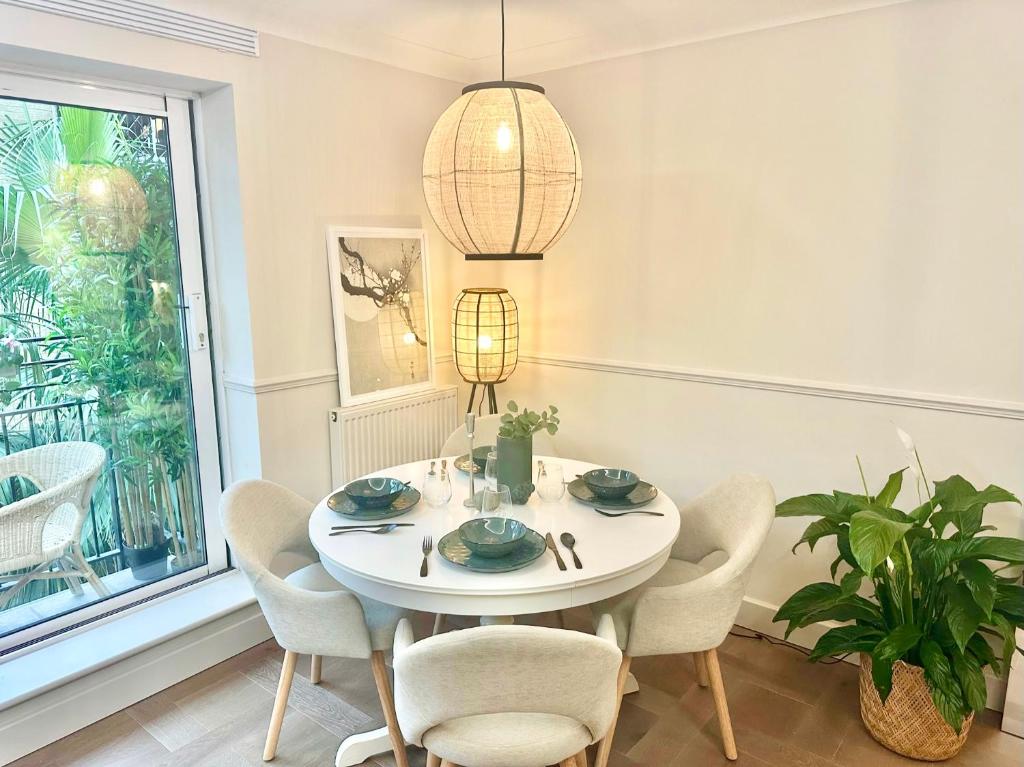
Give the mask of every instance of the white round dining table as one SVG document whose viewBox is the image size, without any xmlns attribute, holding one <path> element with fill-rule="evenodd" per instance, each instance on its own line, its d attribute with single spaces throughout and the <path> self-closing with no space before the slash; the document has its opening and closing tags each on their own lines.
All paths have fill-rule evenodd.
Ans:
<svg viewBox="0 0 1024 767">
<path fill-rule="evenodd" d="M 454 496 L 447 504 L 433 508 L 423 498 L 411 511 L 387 521 L 412 523 L 386 534 L 352 533 L 330 536 L 332 526 L 358 523 L 328 508 L 326 497 L 315 508 L 309 520 L 309 537 L 327 571 L 340 583 L 355 592 L 402 608 L 451 615 L 479 616 L 482 622 L 510 622 L 515 616 L 559 610 L 588 604 L 622 593 L 647 581 L 665 564 L 680 530 L 680 517 L 675 503 L 662 491 L 642 509 L 664 514 L 606 517 L 567 494 L 558 502 L 543 502 L 535 492 L 526 505 L 513 505 L 511 515 L 542 535 L 551 532 L 567 569 L 560 570 L 550 550 L 520 570 L 502 573 L 474 572 L 445 560 L 436 549 L 441 538 L 480 513 L 462 503 L 469 497 L 470 476 L 453 468 L 454 457 L 448 458 Z M 351 736 L 343 742 L 337 756 L 336 767 L 349 767 L 390 749 L 386 728 Z M 392 467 L 369 475 L 394 477 L 421 489 L 430 461 L 420 461 Z M 535 456 L 546 463 L 561 464 L 566 480 L 598 466 L 571 459 Z M 562 532 L 572 533 L 583 568 L 576 569 L 570 552 L 558 540 Z M 429 535 L 434 540 L 426 577 L 420 577 L 423 537 Z M 477 491 L 484 486 L 484 477 L 474 477 Z"/>
</svg>

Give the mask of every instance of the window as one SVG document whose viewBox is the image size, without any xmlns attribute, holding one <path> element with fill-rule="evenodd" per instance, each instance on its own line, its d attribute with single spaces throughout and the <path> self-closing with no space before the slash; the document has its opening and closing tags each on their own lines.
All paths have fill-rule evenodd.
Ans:
<svg viewBox="0 0 1024 767">
<path fill-rule="evenodd" d="M 0 651 L 225 568 L 226 551 L 216 515 L 220 476 L 203 271 L 199 234 L 189 101 L 35 79 L 0 72 L 0 579 Z M 102 447 L 77 450 L 67 444 L 78 440 Z M 67 490 L 55 502 L 48 492 L 55 484 Z M 72 502 L 83 491 L 86 502 Z"/>
</svg>

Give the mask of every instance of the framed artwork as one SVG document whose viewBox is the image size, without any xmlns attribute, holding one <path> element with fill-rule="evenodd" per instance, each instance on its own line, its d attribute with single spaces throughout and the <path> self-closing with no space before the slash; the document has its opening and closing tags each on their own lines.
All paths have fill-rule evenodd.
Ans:
<svg viewBox="0 0 1024 767">
<path fill-rule="evenodd" d="M 431 389 L 434 377 L 430 344 L 431 334 L 427 277 L 427 243 L 422 229 L 329 226 L 326 232 L 341 404 L 345 406 L 380 400 Z"/>
</svg>

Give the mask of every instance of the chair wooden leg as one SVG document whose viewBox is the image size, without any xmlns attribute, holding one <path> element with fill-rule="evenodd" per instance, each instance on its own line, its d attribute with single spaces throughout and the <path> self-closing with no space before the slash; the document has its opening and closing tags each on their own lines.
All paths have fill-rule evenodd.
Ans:
<svg viewBox="0 0 1024 767">
<path fill-rule="evenodd" d="M 438 612 L 435 616 L 434 627 L 433 626 L 432 636 L 443 632 L 445 624 L 446 615 Z"/>
<path fill-rule="evenodd" d="M 586 747 L 575 757 L 576 761 L 576 767 L 588 767 L 589 763 Z"/>
<path fill-rule="evenodd" d="M 567 758 L 561 761 L 559 767 L 577 767 L 577 761 L 575 756 Z"/>
<path fill-rule="evenodd" d="M 310 678 L 311 683 L 315 685 L 320 683 L 322 675 L 322 656 L 318 655 L 311 655 Z"/>
<path fill-rule="evenodd" d="M 72 561 L 66 557 L 62 557 L 57 560 L 57 565 L 60 570 L 66 572 L 71 571 L 63 579 L 66 583 L 73 594 L 77 596 L 83 595 L 84 591 L 81 584 L 81 580 L 85 577 L 77 575 L 77 569 Z"/>
<path fill-rule="evenodd" d="M 440 767 L 442 763 L 441 758 L 435 754 L 427 752 L 426 763 L 427 767 Z"/>
<path fill-rule="evenodd" d="M 725 757 L 730 760 L 736 760 L 738 756 L 724 689 L 721 672 L 716 649 L 703 653 L 706 663 L 710 685 L 712 690 L 722 738 Z"/>
<path fill-rule="evenodd" d="M 442 760 L 441 763 L 441 767 L 460 767 L 454 763 L 449 761 L 450 760 Z"/>
<path fill-rule="evenodd" d="M 556 611 L 557 625 L 559 629 L 565 629 L 566 627 L 565 614 L 563 610 Z"/>
<path fill-rule="evenodd" d="M 378 650 L 371 653 L 371 665 L 378 693 L 384 714 L 398 767 L 409 767 L 404 738 L 399 726 L 385 660 L 384 653 Z"/>
<path fill-rule="evenodd" d="M 702 652 L 692 653 L 698 685 L 705 688 L 709 685 L 707 666 L 706 661 Z"/>
<path fill-rule="evenodd" d="M 629 672 L 631 657 L 624 654 L 621 663 L 617 679 L 616 706 L 610 727 L 599 745 L 595 763 L 595 767 L 606 767 L 610 756 L 613 739 L 626 682 Z"/>
<path fill-rule="evenodd" d="M 85 557 L 80 544 L 72 544 L 72 560 L 83 575 L 93 587 L 99 597 L 110 597 L 110 591 L 88 563 Z"/>
<path fill-rule="evenodd" d="M 281 728 L 286 711 L 289 694 L 298 656 L 296 652 L 286 651 L 266 741 L 263 756 L 263 761 L 270 761 L 275 757 Z"/>
</svg>

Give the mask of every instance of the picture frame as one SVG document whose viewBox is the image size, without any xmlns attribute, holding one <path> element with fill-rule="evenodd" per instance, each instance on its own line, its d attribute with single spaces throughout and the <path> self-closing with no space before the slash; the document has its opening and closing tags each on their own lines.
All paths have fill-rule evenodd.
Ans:
<svg viewBox="0 0 1024 767">
<path fill-rule="evenodd" d="M 433 389 L 435 384 L 432 347 L 427 238 L 422 228 L 355 227 L 331 225 L 326 229 L 327 251 L 337 359 L 340 403 L 343 407 L 390 399 Z"/>
</svg>

